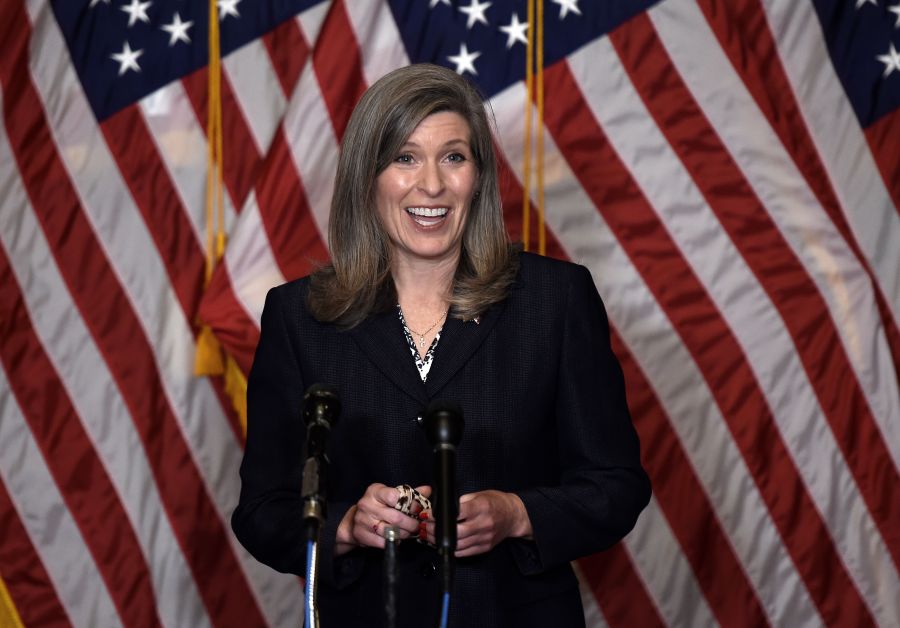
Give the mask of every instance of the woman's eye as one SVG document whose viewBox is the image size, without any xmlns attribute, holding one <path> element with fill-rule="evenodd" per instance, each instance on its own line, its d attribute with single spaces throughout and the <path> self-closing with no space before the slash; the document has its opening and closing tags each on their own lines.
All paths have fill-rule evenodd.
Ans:
<svg viewBox="0 0 900 628">
<path fill-rule="evenodd" d="M 459 163 L 463 162 L 467 160 L 466 156 L 460 153 L 453 153 L 448 155 L 447 159 L 451 162 L 455 163 Z"/>
<path fill-rule="evenodd" d="M 413 162 L 413 157 L 409 154 L 402 154 L 395 157 L 395 162 L 403 164 L 409 164 Z"/>
</svg>

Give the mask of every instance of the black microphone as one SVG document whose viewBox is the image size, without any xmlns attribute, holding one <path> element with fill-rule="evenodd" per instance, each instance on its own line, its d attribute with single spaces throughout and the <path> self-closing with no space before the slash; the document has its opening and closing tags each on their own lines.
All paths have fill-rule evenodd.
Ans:
<svg viewBox="0 0 900 628">
<path fill-rule="evenodd" d="M 302 413 L 303 419 L 307 426 L 306 444 L 305 448 L 306 458 L 303 471 L 302 488 L 302 495 L 304 499 L 303 518 L 307 523 L 310 534 L 316 534 L 319 523 L 324 522 L 326 516 L 325 507 L 325 494 L 327 483 L 327 475 L 328 459 L 326 454 L 328 437 L 332 426 L 340 414 L 341 406 L 336 389 L 323 384 L 314 384 L 308 388 L 304 396 Z"/>
<path fill-rule="evenodd" d="M 436 539 L 440 552 L 446 556 L 452 556 L 457 544 L 457 532 L 456 523 L 459 511 L 459 502 L 456 490 L 455 462 L 456 448 L 462 437 L 464 423 L 462 410 L 456 403 L 444 400 L 434 400 L 427 407 L 423 421 L 423 426 L 426 436 L 433 447 L 434 459 L 435 494 L 432 501 L 436 527 Z"/>
</svg>

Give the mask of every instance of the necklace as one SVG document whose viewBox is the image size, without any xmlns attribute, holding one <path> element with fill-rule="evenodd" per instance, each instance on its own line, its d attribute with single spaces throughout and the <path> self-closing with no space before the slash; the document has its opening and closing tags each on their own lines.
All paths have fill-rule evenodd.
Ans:
<svg viewBox="0 0 900 628">
<path fill-rule="evenodd" d="M 406 321 L 404 316 L 404 321 L 408 330 L 414 335 L 418 337 L 417 343 L 423 350 L 425 347 L 425 336 L 431 332 L 446 316 L 446 312 L 444 312 L 438 319 L 434 321 L 430 327 L 421 333 L 412 329 Z M 401 313 L 402 315 L 402 308 Z"/>
</svg>

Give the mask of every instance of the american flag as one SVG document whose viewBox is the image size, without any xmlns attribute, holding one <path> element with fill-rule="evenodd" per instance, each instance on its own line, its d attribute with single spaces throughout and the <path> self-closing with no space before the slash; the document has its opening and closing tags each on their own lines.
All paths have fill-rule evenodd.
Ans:
<svg viewBox="0 0 900 628">
<path fill-rule="evenodd" d="M 654 497 L 632 533 L 612 550 L 577 561 L 588 626 L 900 625 L 900 0 L 549 0 L 544 3 L 545 108 L 533 131 L 544 137 L 547 253 L 587 265 L 606 304 Z M 256 563 L 234 540 L 227 521 L 237 501 L 243 429 L 219 377 L 199 378 L 192 373 L 199 321 L 207 323 L 244 373 L 250 368 L 265 291 L 325 260 L 328 210 L 339 142 L 356 99 L 378 76 L 410 62 L 433 61 L 455 69 L 481 86 L 496 118 L 505 214 L 512 237 L 522 237 L 527 0 L 217 0 L 222 46 L 227 249 L 208 286 L 204 286 L 207 64 L 207 3 L 170 0 L 5 0 L 0 5 L 0 439 L 0 626 L 296 626 L 302 618 L 302 581 Z"/>
</svg>

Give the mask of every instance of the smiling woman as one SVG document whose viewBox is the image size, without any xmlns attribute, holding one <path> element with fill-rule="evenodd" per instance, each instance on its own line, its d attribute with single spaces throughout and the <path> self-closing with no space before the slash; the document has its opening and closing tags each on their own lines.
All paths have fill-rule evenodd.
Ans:
<svg viewBox="0 0 900 628">
<path fill-rule="evenodd" d="M 482 99 L 468 82 L 449 69 L 420 64 L 394 71 L 371 86 L 355 109 L 344 136 L 331 209 L 329 242 L 333 261 L 310 276 L 273 289 L 266 298 L 260 341 L 248 382 L 248 437 L 241 471 L 242 497 L 231 521 L 237 536 L 256 558 L 277 569 L 303 575 L 305 567 L 301 487 L 304 433 L 300 404 L 305 386 L 319 382 L 339 389 L 343 412 L 332 429 L 327 517 L 320 534 L 319 611 L 327 626 L 368 626 L 382 605 L 382 560 L 386 529 L 392 527 L 403 541 L 397 551 L 399 626 L 436 625 L 441 608 L 441 581 L 436 575 L 435 527 L 428 508 L 434 477 L 431 446 L 415 420 L 434 399 L 451 400 L 462 408 L 466 427 L 457 449 L 457 485 L 460 489 L 454 597 L 449 607 L 450 626 L 578 626 L 584 623 L 577 583 L 569 561 L 612 545 L 631 529 L 649 498 L 649 483 L 640 463 L 638 442 L 626 406 L 621 369 L 612 352 L 604 307 L 586 268 L 523 253 L 509 241 L 503 225 L 492 138 Z"/>
<path fill-rule="evenodd" d="M 453 196 L 457 207 L 447 206 L 447 221 L 456 227 L 456 264 L 448 258 L 441 268 L 453 278 L 443 309 L 452 306 L 454 316 L 464 320 L 474 319 L 483 309 L 504 299 L 514 278 L 519 260 L 508 240 L 502 216 L 492 135 L 482 98 L 469 82 L 446 68 L 424 64 L 398 69 L 378 81 L 366 92 L 353 112 L 343 139 L 329 219 L 329 246 L 332 262 L 311 277 L 309 306 L 317 318 L 350 329 L 373 312 L 403 303 L 396 293 L 398 277 L 392 271 L 398 252 L 394 239 L 403 231 L 390 232 L 401 225 L 400 217 L 416 222 L 410 213 L 419 215 L 425 237 L 426 214 L 441 214 L 441 204 Z M 403 185 L 414 186 L 403 212 L 388 221 L 384 203 L 403 204 L 403 199 L 394 197 Z M 436 315 L 437 303 L 432 303 L 428 312 L 405 312 L 415 319 Z M 460 176 L 469 177 L 470 190 L 460 197 Z M 450 230 L 436 229 L 433 238 L 436 248 Z"/>
</svg>

